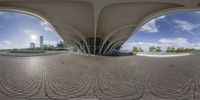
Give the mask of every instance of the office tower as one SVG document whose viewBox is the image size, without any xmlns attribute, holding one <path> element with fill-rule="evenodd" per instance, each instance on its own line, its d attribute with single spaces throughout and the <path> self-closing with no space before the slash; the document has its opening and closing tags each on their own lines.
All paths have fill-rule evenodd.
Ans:
<svg viewBox="0 0 200 100">
<path fill-rule="evenodd" d="M 43 36 L 40 36 L 40 48 L 43 48 Z"/>
</svg>

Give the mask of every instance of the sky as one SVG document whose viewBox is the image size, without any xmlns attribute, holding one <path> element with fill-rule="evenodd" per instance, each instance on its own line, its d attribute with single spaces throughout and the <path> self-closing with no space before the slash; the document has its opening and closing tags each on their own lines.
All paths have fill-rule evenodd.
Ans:
<svg viewBox="0 0 200 100">
<path fill-rule="evenodd" d="M 153 19 L 146 23 L 134 34 L 123 44 L 122 49 L 122 50 L 126 50 L 131 51 L 133 46 L 140 47 L 142 47 L 144 51 L 148 51 L 150 46 L 159 46 L 163 49 L 161 50 L 166 50 L 167 47 L 172 47 L 179 48 L 177 47 L 193 48 L 200 49 L 200 12 L 195 11 L 191 11 L 189 12 L 181 12 L 171 13 L 164 15 L 158 17 Z"/>
<path fill-rule="evenodd" d="M 34 42 L 38 48 L 39 46 L 39 37 L 42 35 L 44 38 L 44 44 L 50 44 L 55 46 L 56 45 L 58 41 L 63 41 L 61 37 L 54 31 L 52 30 L 46 22 L 38 18 L 31 15 L 21 13 L 17 12 L 5 12 L 1 11 L 0 14 L 0 49 L 6 49 L 23 48 L 27 48 L 29 47 L 31 42 Z"/>
</svg>

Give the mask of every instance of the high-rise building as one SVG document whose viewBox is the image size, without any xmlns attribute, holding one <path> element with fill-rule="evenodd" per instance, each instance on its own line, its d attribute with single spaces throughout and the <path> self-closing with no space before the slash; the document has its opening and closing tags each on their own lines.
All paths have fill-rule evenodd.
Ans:
<svg viewBox="0 0 200 100">
<path fill-rule="evenodd" d="M 30 49 L 35 49 L 35 43 L 31 42 L 33 43 L 30 43 Z"/>
<path fill-rule="evenodd" d="M 40 36 L 40 48 L 43 48 L 43 36 Z"/>
</svg>

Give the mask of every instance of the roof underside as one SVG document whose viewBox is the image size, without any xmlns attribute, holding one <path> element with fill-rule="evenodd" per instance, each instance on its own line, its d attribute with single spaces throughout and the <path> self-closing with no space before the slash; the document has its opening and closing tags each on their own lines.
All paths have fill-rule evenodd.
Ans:
<svg viewBox="0 0 200 100">
<path fill-rule="evenodd" d="M 0 0 L 0 4 L 1 10 L 17 10 L 29 12 L 37 15 L 46 20 L 60 35 L 64 40 L 68 43 L 73 46 L 74 44 L 79 45 L 79 50 L 81 46 L 80 41 L 82 41 L 86 44 L 81 49 L 90 49 L 87 39 L 93 37 L 94 39 L 94 44 L 96 44 L 95 38 L 97 37 L 102 39 L 101 47 L 99 53 L 106 42 L 109 41 L 109 46 L 113 46 L 113 48 L 120 46 L 145 23 L 151 19 L 166 13 L 177 11 L 185 10 L 198 9 L 200 2 L 200 0 L 192 0 L 192 2 L 189 0 Z"/>
</svg>

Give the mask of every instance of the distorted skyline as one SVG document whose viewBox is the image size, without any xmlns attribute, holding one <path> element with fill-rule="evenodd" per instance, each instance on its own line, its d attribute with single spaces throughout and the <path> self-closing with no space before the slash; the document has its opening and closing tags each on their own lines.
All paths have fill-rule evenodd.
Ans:
<svg viewBox="0 0 200 100">
<path fill-rule="evenodd" d="M 192 11 L 188 12 L 180 12 L 172 13 L 165 15 L 163 15 L 151 20 L 144 25 L 134 34 L 126 41 L 122 47 L 122 50 L 127 50 L 131 51 L 133 46 L 140 47 L 141 47 L 146 51 L 148 51 L 148 48 L 151 46 L 159 46 L 164 50 L 166 50 L 167 47 L 172 47 L 179 48 L 177 47 L 193 48 L 200 49 L 200 12 Z"/>
<path fill-rule="evenodd" d="M 39 44 L 39 38 L 41 34 L 44 38 L 44 44 L 47 44 L 56 45 L 58 41 L 62 41 L 62 38 L 54 31 L 49 27 L 47 23 L 38 18 L 31 15 L 15 12 L 5 12 L 1 11 L 0 14 L 0 49 L 4 49 L 23 48 L 28 48 L 31 42 L 34 42 L 38 48 Z"/>
</svg>

